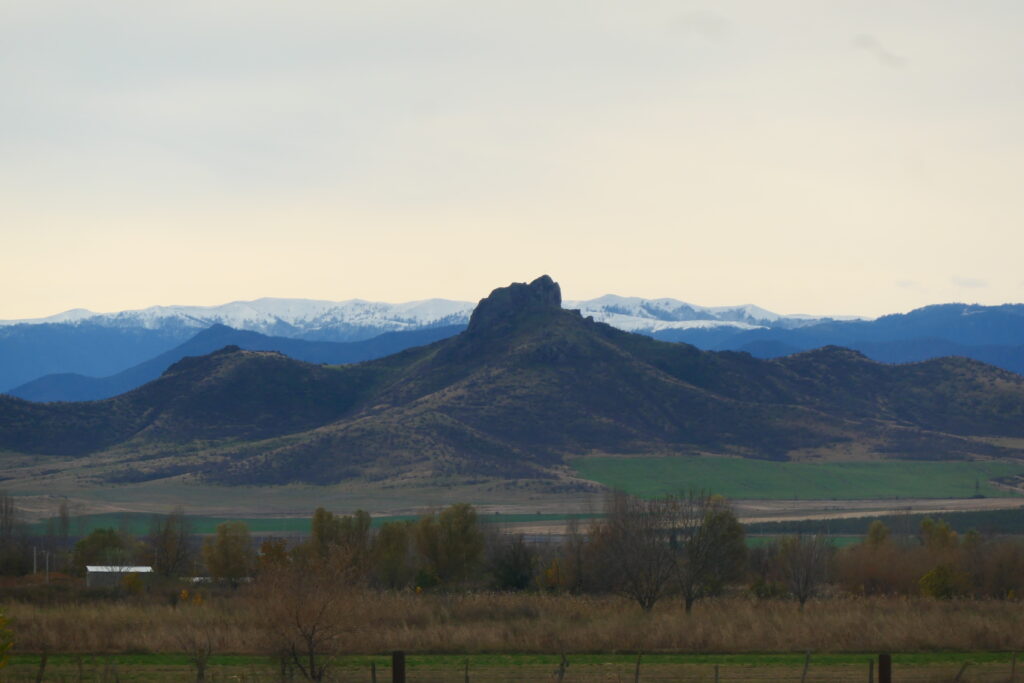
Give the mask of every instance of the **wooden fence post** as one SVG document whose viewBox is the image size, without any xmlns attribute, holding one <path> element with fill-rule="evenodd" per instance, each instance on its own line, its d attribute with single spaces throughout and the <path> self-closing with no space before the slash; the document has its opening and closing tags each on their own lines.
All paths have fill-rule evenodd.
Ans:
<svg viewBox="0 0 1024 683">
<path fill-rule="evenodd" d="M 371 683 L 377 683 L 377 679 L 376 668 L 375 662 L 371 661 L 371 665 L 370 669 L 371 675 Z"/>
<path fill-rule="evenodd" d="M 561 659 L 558 670 L 556 672 L 556 680 L 561 683 L 564 679 L 569 663 L 566 656 L 564 652 L 561 655 Z"/>
<path fill-rule="evenodd" d="M 801 677 L 801 683 L 805 683 L 808 672 L 810 661 L 811 656 L 811 652 L 808 650 L 805 655 L 805 660 L 803 669 Z"/>
<path fill-rule="evenodd" d="M 892 683 L 892 677 L 891 654 L 885 653 L 878 656 L 878 683 Z"/>
<path fill-rule="evenodd" d="M 1010 679 L 1011 683 L 1015 683 L 1017 679 L 1016 677 L 1016 673 L 1017 655 L 1015 651 L 1012 655 L 1011 666 L 1011 670 Z"/>
<path fill-rule="evenodd" d="M 870 659 L 869 662 L 868 683 L 874 683 L 874 659 Z"/>
<path fill-rule="evenodd" d="M 404 651 L 394 651 L 392 654 L 392 683 L 406 683 L 406 678 L 405 655 Z"/>
</svg>

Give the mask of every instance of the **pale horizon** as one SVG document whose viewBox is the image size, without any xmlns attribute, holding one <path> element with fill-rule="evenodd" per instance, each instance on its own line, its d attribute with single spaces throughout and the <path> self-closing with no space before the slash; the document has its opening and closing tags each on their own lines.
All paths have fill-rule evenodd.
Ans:
<svg viewBox="0 0 1024 683">
<path fill-rule="evenodd" d="M 162 305 L 213 305 L 264 297 L 401 302 L 429 298 L 476 301 L 498 287 L 550 273 L 568 299 L 591 299 L 605 294 L 676 299 L 703 306 L 754 304 L 781 314 L 873 317 L 951 301 L 992 305 L 1024 301 L 1024 204 L 1019 198 L 1024 165 L 1023 5 L 1011 2 L 813 0 L 619 3 L 613 2 L 423 3 L 347 6 L 316 0 L 201 3 L 196 0 L 158 6 L 121 1 L 37 3 L 15 0 L 2 8 L 0 77 L 5 87 L 0 144 L 0 320 L 33 319 L 81 307 L 103 313 Z"/>
</svg>

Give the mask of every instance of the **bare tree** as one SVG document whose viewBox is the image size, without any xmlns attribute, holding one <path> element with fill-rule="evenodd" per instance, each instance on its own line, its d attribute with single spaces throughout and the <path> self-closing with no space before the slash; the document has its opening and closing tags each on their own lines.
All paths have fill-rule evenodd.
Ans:
<svg viewBox="0 0 1024 683">
<path fill-rule="evenodd" d="M 727 582 L 738 577 L 744 568 L 746 555 L 743 529 L 725 498 L 692 492 L 686 496 L 676 499 L 671 544 L 676 551 L 676 576 L 686 612 L 690 613 L 695 602 L 702 597 L 717 594 Z"/>
<path fill-rule="evenodd" d="M 785 538 L 780 542 L 778 555 L 780 569 L 790 593 L 799 601 L 802 610 L 806 601 L 816 593 L 818 586 L 826 579 L 830 552 L 830 547 L 823 535 L 806 536 L 802 534 Z"/>
<path fill-rule="evenodd" d="M 672 498 L 647 500 L 632 497 L 622 492 L 614 492 L 606 502 L 605 521 L 595 529 L 593 542 L 598 545 L 598 552 L 616 590 L 637 601 L 644 611 L 650 611 L 660 598 L 671 592 L 676 574 L 676 556 L 669 542 L 669 531 L 677 519 L 679 502 Z"/>
<path fill-rule="evenodd" d="M 192 544 L 192 530 L 183 509 L 179 506 L 166 515 L 155 515 L 151 522 L 149 540 L 151 546 L 154 571 L 159 575 L 165 577 L 178 577 L 188 572 L 196 550 Z"/>
<path fill-rule="evenodd" d="M 6 540 L 13 537 L 19 522 L 18 512 L 15 506 L 13 497 L 8 494 L 4 491 L 0 491 L 0 539 Z"/>
<path fill-rule="evenodd" d="M 588 560 L 587 556 L 588 542 L 587 535 L 580 530 L 579 520 L 574 516 L 569 519 L 567 526 L 561 556 L 564 563 L 564 571 L 567 575 L 563 583 L 573 594 L 583 592 L 588 583 L 589 576 L 587 570 Z M 557 585 L 562 581 L 556 581 Z"/>
<path fill-rule="evenodd" d="M 7 574 L 19 574 L 27 570 L 28 562 L 26 557 L 27 545 L 25 531 L 18 511 L 14 503 L 14 498 L 5 492 L 0 491 L 0 573 Z"/>
<path fill-rule="evenodd" d="M 179 612 L 183 621 L 182 625 L 176 632 L 176 636 L 179 647 L 192 663 L 196 670 L 196 682 L 205 681 L 208 663 L 214 649 L 214 629 L 200 600 L 192 603 L 185 602 Z"/>
<path fill-rule="evenodd" d="M 359 594 L 352 582 L 353 563 L 349 557 L 339 557 L 340 549 L 325 559 L 298 560 L 287 564 L 276 564 L 261 574 L 255 588 L 255 596 L 267 628 L 269 650 L 282 658 L 282 663 L 295 668 L 307 681 L 323 681 L 332 660 L 341 650 L 345 636 L 352 632 L 361 618 L 357 607 L 360 603 Z"/>
</svg>

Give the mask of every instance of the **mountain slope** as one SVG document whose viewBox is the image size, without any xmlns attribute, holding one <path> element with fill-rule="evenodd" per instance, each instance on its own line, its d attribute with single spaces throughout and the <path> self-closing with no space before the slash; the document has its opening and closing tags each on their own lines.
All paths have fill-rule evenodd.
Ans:
<svg viewBox="0 0 1024 683">
<path fill-rule="evenodd" d="M 168 327 L 157 330 L 143 330 L 81 323 L 77 324 L 23 324 L 0 327 L 0 391 L 20 385 L 46 375 L 71 372 L 94 376 L 107 376 L 148 360 L 182 343 L 195 334 L 195 330 Z"/>
<path fill-rule="evenodd" d="M 943 304 L 917 309 L 905 314 L 887 315 L 872 321 L 830 321 L 789 329 L 779 327 L 750 329 L 727 328 L 658 330 L 652 333 L 657 339 L 689 343 L 707 350 L 744 350 L 763 358 L 771 358 L 829 345 L 838 345 L 859 350 L 875 360 L 892 363 L 904 363 L 954 355 L 972 358 L 1024 375 L 1024 304 L 985 306 L 962 304 Z"/>
<path fill-rule="evenodd" d="M 770 361 L 735 352 L 714 353 L 624 332 L 561 308 L 559 286 L 546 277 L 496 290 L 476 307 L 465 333 L 377 360 L 345 367 L 318 367 L 273 354 L 227 349 L 209 356 L 181 360 L 159 379 L 120 397 L 92 403 L 40 405 L 0 397 L 0 449 L 24 452 L 82 454 L 108 449 L 125 453 L 146 451 L 148 460 L 132 466 L 135 478 L 157 478 L 183 472 L 181 454 L 201 439 L 203 460 L 187 464 L 187 471 L 221 483 L 330 482 L 357 475 L 375 478 L 426 478 L 447 475 L 486 476 L 549 476 L 567 455 L 591 453 L 705 453 L 774 459 L 854 448 L 877 457 L 950 458 L 1013 453 L 981 437 L 1024 437 L 1024 378 L 967 359 L 946 359 L 892 368 L 852 351 L 831 347 Z"/>
<path fill-rule="evenodd" d="M 451 336 L 462 330 L 462 326 L 434 327 L 403 332 L 392 332 L 358 342 L 315 342 L 279 337 L 271 337 L 254 332 L 234 329 L 221 325 L 215 325 L 202 331 L 186 342 L 145 362 L 111 376 L 97 378 L 71 373 L 48 375 L 19 386 L 7 392 L 11 395 L 31 401 L 86 401 L 107 398 L 129 391 L 157 378 L 174 363 L 188 356 L 207 354 L 227 346 L 237 346 L 241 349 L 263 351 L 276 351 L 295 359 L 313 363 L 344 364 L 374 359 Z"/>
</svg>

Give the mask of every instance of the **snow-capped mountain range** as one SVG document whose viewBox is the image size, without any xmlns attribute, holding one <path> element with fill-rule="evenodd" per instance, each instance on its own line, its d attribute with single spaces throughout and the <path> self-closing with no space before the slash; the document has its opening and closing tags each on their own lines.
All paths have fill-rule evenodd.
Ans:
<svg viewBox="0 0 1024 683">
<path fill-rule="evenodd" d="M 751 304 L 734 306 L 705 307 L 669 298 L 650 299 L 606 295 L 595 299 L 563 302 L 565 308 L 580 310 L 582 314 L 626 331 L 649 333 L 670 329 L 684 329 L 726 327 L 742 329 L 771 328 L 777 327 L 792 328 L 813 324 L 827 319 L 804 315 L 782 315 Z"/>
<path fill-rule="evenodd" d="M 170 328 L 204 329 L 216 324 L 271 335 L 304 338 L 328 337 L 334 339 L 353 340 L 370 337 L 381 333 L 465 323 L 472 308 L 472 303 L 435 299 L 396 304 L 373 302 L 356 299 L 340 302 L 302 299 L 262 298 L 251 301 L 238 301 L 216 306 L 155 306 L 143 309 L 108 313 L 96 313 L 83 309 L 75 309 L 45 318 L 8 321 L 0 321 L 0 326 L 16 324 L 89 324 L 107 327 L 136 328 L 151 330 Z"/>
<path fill-rule="evenodd" d="M 155 306 L 143 309 L 108 313 L 96 313 L 83 309 L 75 309 L 44 318 L 0 321 L 0 326 L 23 324 L 68 324 L 153 330 L 170 328 L 203 329 L 215 324 L 272 335 L 306 339 L 357 340 L 387 332 L 466 324 L 476 304 L 472 302 L 432 299 L 395 304 L 354 299 L 340 302 L 303 299 L 263 298 L 251 301 L 238 301 L 216 306 Z M 663 330 L 720 327 L 747 329 L 770 327 L 793 328 L 820 322 L 820 318 L 798 315 L 780 315 L 753 305 L 704 307 L 669 298 L 651 299 L 608 295 L 595 299 L 564 302 L 564 308 L 580 310 L 582 314 L 626 331 L 651 333 Z"/>
<path fill-rule="evenodd" d="M 311 363 L 345 363 L 376 358 L 456 334 L 466 327 L 475 302 L 432 299 L 396 304 L 361 300 L 329 301 L 266 298 L 214 306 L 156 306 L 140 310 L 102 313 L 78 309 L 41 319 L 0 321 L 0 390 L 34 401 L 91 400 L 127 391 L 160 375 L 170 364 L 187 355 L 201 355 L 230 344 L 250 349 L 277 351 Z M 608 295 L 594 299 L 563 301 L 563 306 L 626 331 L 649 335 L 662 341 L 687 343 L 703 349 L 741 351 L 767 359 L 831 345 L 855 349 L 878 361 L 890 363 L 914 362 L 942 356 L 964 356 L 1024 374 L 1024 304 L 993 306 L 942 304 L 874 319 L 780 315 L 753 305 L 705 307 L 669 298 L 649 299 Z"/>
</svg>

